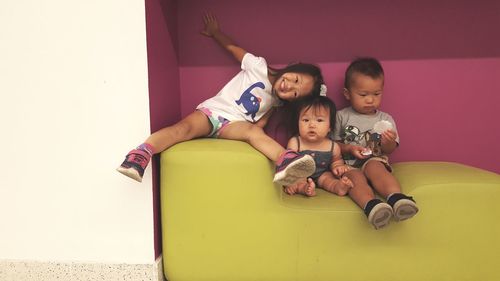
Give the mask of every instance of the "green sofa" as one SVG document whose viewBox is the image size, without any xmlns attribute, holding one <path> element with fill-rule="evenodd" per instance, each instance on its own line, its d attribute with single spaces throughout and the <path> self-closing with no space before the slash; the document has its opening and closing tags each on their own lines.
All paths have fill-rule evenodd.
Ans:
<svg viewBox="0 0 500 281">
<path fill-rule="evenodd" d="M 243 280 L 276 281 L 283 280 L 306 281 L 378 281 L 414 281 L 447 280 L 500 281 L 500 219 L 500 178 L 498 174 L 456 163 L 442 162 L 409 162 L 393 164 L 394 173 L 400 182 L 405 193 L 414 197 L 420 209 L 414 218 L 401 222 L 393 222 L 384 229 L 376 230 L 370 225 L 362 211 L 347 197 L 341 197 L 319 190 L 317 197 L 291 196 L 284 193 L 280 187 L 272 183 L 274 167 L 270 161 L 246 143 L 227 140 L 199 139 L 175 145 L 161 154 L 161 210 L 164 269 L 166 277 L 172 281 L 236 281 Z"/>
</svg>

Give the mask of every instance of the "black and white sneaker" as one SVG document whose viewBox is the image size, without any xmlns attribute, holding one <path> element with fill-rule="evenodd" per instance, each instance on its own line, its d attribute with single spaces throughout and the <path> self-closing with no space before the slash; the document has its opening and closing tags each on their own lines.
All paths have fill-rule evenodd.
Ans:
<svg viewBox="0 0 500 281">
<path fill-rule="evenodd" d="M 365 214 L 368 218 L 368 221 L 373 225 L 375 229 L 380 229 L 386 227 L 389 223 L 393 215 L 393 210 L 389 204 L 383 202 L 379 199 L 371 199 L 366 205 L 364 209 Z"/>
<path fill-rule="evenodd" d="M 413 198 L 404 194 L 400 193 L 395 193 L 390 195 L 387 200 L 388 204 L 392 207 L 394 215 L 395 221 L 402 221 L 410 218 L 416 215 L 419 210 Z"/>
</svg>

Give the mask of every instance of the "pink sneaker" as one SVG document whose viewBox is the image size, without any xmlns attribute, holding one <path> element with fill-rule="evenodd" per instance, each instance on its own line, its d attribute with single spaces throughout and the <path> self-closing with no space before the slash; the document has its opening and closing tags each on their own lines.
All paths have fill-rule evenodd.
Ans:
<svg viewBox="0 0 500 281">
<path fill-rule="evenodd" d="M 143 150 L 139 149 L 134 149 L 127 154 L 126 158 L 123 162 L 117 169 L 117 171 L 139 182 L 142 182 L 143 175 L 146 168 L 152 156 L 147 152 Z"/>
<path fill-rule="evenodd" d="M 298 179 L 305 178 L 313 174 L 316 168 L 314 159 L 309 155 L 301 155 L 296 152 L 291 150 L 286 150 L 280 157 L 277 162 L 276 171 L 273 181 L 274 182 L 284 186 L 290 185 L 296 182 Z"/>
</svg>

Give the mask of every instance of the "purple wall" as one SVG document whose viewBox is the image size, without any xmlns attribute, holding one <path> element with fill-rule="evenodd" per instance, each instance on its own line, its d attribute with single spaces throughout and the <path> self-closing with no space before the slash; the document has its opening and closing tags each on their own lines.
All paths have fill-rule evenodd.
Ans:
<svg viewBox="0 0 500 281">
<path fill-rule="evenodd" d="M 177 31 L 176 20 L 176 3 L 173 1 L 151 0 L 145 0 L 146 15 L 149 85 L 151 130 L 153 132 L 176 122 L 180 119 L 180 96 L 179 71 L 177 59 L 176 45 L 176 38 L 170 34 Z M 161 252 L 160 200 L 159 191 L 159 181 L 158 156 L 155 156 L 153 163 L 153 194 L 155 237 L 155 257 L 158 257 Z"/>
<path fill-rule="evenodd" d="M 500 149 L 496 142 L 500 137 L 500 127 L 497 115 L 500 102 L 500 83 L 495 83 L 500 77 L 500 58 L 478 59 L 413 60 L 391 61 L 382 61 L 386 74 L 386 82 L 382 110 L 390 112 L 396 120 L 401 138 L 401 146 L 392 156 L 394 162 L 418 160 L 453 161 L 482 168 L 500 173 L 499 157 Z M 236 67 L 181 67 L 182 105 L 183 115 L 191 112 L 201 100 L 209 97 L 235 73 Z M 347 105 L 341 94 L 343 73 L 348 63 L 321 63 L 329 91 L 328 95 L 341 108 Z M 284 136 L 279 136 L 279 141 L 285 145 Z M 194 80 L 198 83 L 188 83 Z"/>
<path fill-rule="evenodd" d="M 348 1 L 332 0 L 261 0 L 245 1 L 223 0 L 179 0 L 179 57 L 181 66 L 196 66 L 233 65 L 231 58 L 220 51 L 218 46 L 209 43 L 198 33 L 202 26 L 201 17 L 205 11 L 212 11 L 218 15 L 223 29 L 250 52 L 261 54 L 274 63 L 285 64 L 295 60 L 318 62 L 348 62 L 356 55 L 368 55 L 375 56 L 383 60 L 401 60 L 459 58 L 500 57 L 500 38 L 497 34 L 500 23 L 500 0 L 439 0 L 401 1 L 381 0 L 377 1 L 365 0 Z"/>
<path fill-rule="evenodd" d="M 343 72 L 349 61 L 356 56 L 375 56 L 381 60 L 387 73 L 385 95 L 382 107 L 396 118 L 402 139 L 401 147 L 393 156 L 393 161 L 428 160 L 455 161 L 498 172 L 500 148 L 492 142 L 500 137 L 500 127 L 496 122 L 494 107 L 500 100 L 500 83 L 494 83 L 500 76 L 500 37 L 496 36 L 500 22 L 500 1 L 401 1 L 315 1 L 274 1 L 184 0 L 178 2 L 178 20 L 181 108 L 183 117 L 191 112 L 199 102 L 214 95 L 238 70 L 238 65 L 212 40 L 199 34 L 204 11 L 211 11 L 217 14 L 223 30 L 249 51 L 267 58 L 268 62 L 281 65 L 293 61 L 315 62 L 321 65 L 329 88 L 329 96 L 341 107 L 346 106 L 341 94 Z"/>
</svg>

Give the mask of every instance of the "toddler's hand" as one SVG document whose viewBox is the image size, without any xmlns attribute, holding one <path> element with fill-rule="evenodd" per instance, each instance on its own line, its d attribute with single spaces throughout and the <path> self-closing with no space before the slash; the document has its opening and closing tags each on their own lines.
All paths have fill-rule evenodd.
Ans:
<svg viewBox="0 0 500 281">
<path fill-rule="evenodd" d="M 396 141 L 397 137 L 397 133 L 395 131 L 391 130 L 385 130 L 381 135 L 381 144 L 384 145 L 391 143 L 397 142 Z"/>
<path fill-rule="evenodd" d="M 204 16 L 204 20 L 205 26 L 203 30 L 200 32 L 204 35 L 209 37 L 213 37 L 215 33 L 219 31 L 219 25 L 216 17 L 210 13 L 206 13 Z"/>
<path fill-rule="evenodd" d="M 344 165 L 339 165 L 332 168 L 332 173 L 336 176 L 340 178 L 345 172 L 349 171 L 350 168 L 346 165 L 342 164 Z"/>
<path fill-rule="evenodd" d="M 364 159 L 370 156 L 370 154 L 367 154 L 365 153 L 368 149 L 362 146 L 352 145 L 350 145 L 349 150 L 350 154 L 352 154 L 355 158 L 360 159 Z"/>
</svg>

